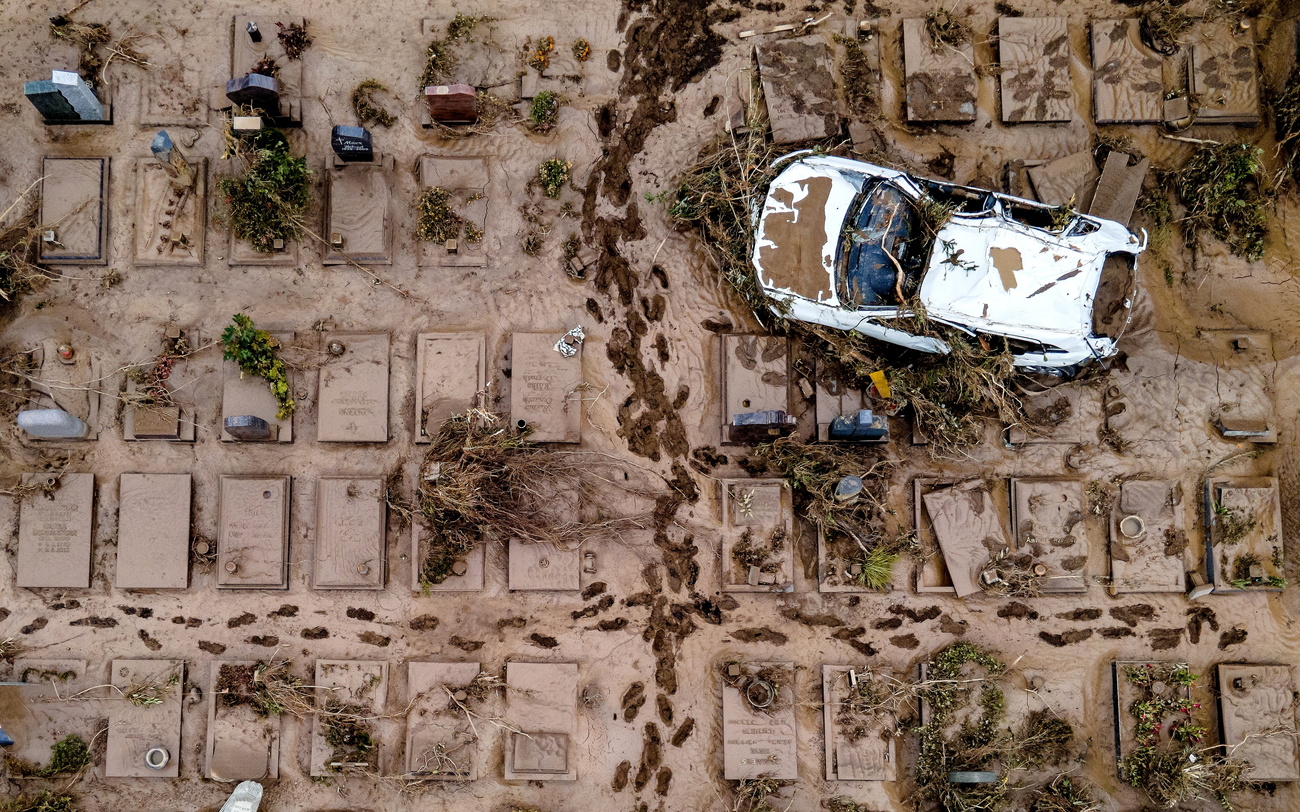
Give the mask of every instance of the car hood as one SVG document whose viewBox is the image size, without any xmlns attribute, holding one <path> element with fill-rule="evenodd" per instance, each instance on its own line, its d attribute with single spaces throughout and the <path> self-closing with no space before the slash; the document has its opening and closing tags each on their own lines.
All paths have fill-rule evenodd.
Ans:
<svg viewBox="0 0 1300 812">
<path fill-rule="evenodd" d="M 829 166 L 815 164 L 805 159 L 786 168 L 773 182 L 768 192 L 755 234 L 754 265 L 760 285 L 770 293 L 787 293 L 835 306 L 839 305 L 834 262 L 841 227 L 861 183 L 861 179 L 846 175 Z"/>
<path fill-rule="evenodd" d="M 955 217 L 938 230 L 929 263 L 918 294 L 928 316 L 977 330 L 986 329 L 1028 339 L 1056 335 L 1090 336 L 1093 303 L 1107 251 L 1125 250 L 1126 240 L 1117 245 L 1104 231 L 1067 238 L 1008 222 L 996 217 L 970 218 Z"/>
</svg>

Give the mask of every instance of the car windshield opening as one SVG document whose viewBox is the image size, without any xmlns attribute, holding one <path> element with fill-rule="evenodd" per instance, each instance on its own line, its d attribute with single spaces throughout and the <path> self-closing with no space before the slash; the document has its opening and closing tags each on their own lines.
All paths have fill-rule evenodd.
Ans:
<svg viewBox="0 0 1300 812">
<path fill-rule="evenodd" d="M 916 227 L 916 215 L 910 200 L 897 186 L 887 182 L 881 182 L 863 189 L 845 221 L 838 259 L 842 300 L 847 308 L 896 305 L 915 289 L 923 256 L 912 238 Z"/>
</svg>

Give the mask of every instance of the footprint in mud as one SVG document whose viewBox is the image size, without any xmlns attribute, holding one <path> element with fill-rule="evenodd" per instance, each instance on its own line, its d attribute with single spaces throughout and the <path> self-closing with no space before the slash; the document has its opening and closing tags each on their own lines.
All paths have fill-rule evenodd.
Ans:
<svg viewBox="0 0 1300 812">
<path fill-rule="evenodd" d="M 634 682 L 625 692 L 621 701 L 624 722 L 631 722 L 635 720 L 646 700 L 645 685 L 641 682 Z"/>
<path fill-rule="evenodd" d="M 1122 626 L 1118 627 L 1110 627 L 1099 629 L 1098 632 L 1100 636 L 1106 639 L 1117 639 L 1136 636 L 1135 632 L 1130 628 Z"/>
<path fill-rule="evenodd" d="M 1185 629 L 1181 627 L 1176 628 L 1156 629 L 1149 630 L 1149 637 L 1151 645 L 1153 651 L 1159 651 L 1174 648 L 1181 642 Z"/>
<path fill-rule="evenodd" d="M 812 627 L 821 627 L 836 628 L 846 626 L 845 622 L 837 616 L 827 613 L 807 614 L 797 607 L 787 607 L 780 612 L 784 618 Z M 898 628 L 897 624 L 888 628 Z"/>
<path fill-rule="evenodd" d="M 1094 633 L 1092 629 L 1076 629 L 1064 632 L 1060 634 L 1049 633 L 1044 631 L 1038 633 L 1039 638 L 1050 645 L 1056 647 L 1062 647 L 1081 642 L 1090 638 Z"/>
<path fill-rule="evenodd" d="M 297 616 L 299 609 L 296 605 L 288 604 L 283 604 L 278 609 L 268 613 L 268 617 L 292 618 Z"/>
<path fill-rule="evenodd" d="M 178 625 L 183 625 L 189 629 L 198 628 L 202 626 L 202 621 L 198 618 L 191 617 L 187 618 L 183 616 L 174 616 L 171 620 L 172 623 Z"/>
<path fill-rule="evenodd" d="M 152 651 L 158 651 L 162 649 L 162 644 L 156 639 L 150 636 L 145 629 L 138 630 L 138 635 L 148 649 Z"/>
<path fill-rule="evenodd" d="M 765 642 L 775 645 L 784 645 L 788 640 L 787 636 L 768 627 L 751 628 L 738 630 L 732 633 L 733 638 L 743 643 Z"/>
<path fill-rule="evenodd" d="M 900 604 L 896 604 L 889 607 L 888 611 L 892 614 L 906 616 L 911 622 L 916 623 L 926 622 L 937 618 L 942 612 L 938 606 L 932 605 L 919 610 L 915 610 Z"/>
<path fill-rule="evenodd" d="M 118 626 L 118 621 L 114 618 L 101 617 L 93 615 L 70 622 L 69 625 L 75 627 L 88 626 L 96 628 L 112 628 Z"/>
<path fill-rule="evenodd" d="M 940 630 L 944 633 L 957 636 L 963 636 L 968 630 L 969 624 L 963 620 L 955 619 L 944 613 L 939 619 Z"/>
<path fill-rule="evenodd" d="M 1151 605 L 1145 604 L 1132 605 L 1110 608 L 1109 613 L 1111 617 L 1126 624 L 1131 628 L 1136 627 L 1139 622 L 1153 620 L 1156 616 L 1155 610 Z"/>
<path fill-rule="evenodd" d="M 559 645 L 558 641 L 555 637 L 543 635 L 539 633 L 533 633 L 529 638 L 531 643 L 539 647 L 549 649 L 557 647 Z"/>
<path fill-rule="evenodd" d="M 1186 613 L 1188 617 L 1187 628 L 1189 641 L 1193 644 L 1199 643 L 1203 625 L 1208 625 L 1212 631 L 1219 631 L 1220 626 L 1215 613 L 1211 608 L 1202 606 L 1188 609 Z"/>
<path fill-rule="evenodd" d="M 660 768 L 656 776 L 655 794 L 660 797 L 666 796 L 670 787 L 672 776 L 672 770 L 665 766 Z"/>
<path fill-rule="evenodd" d="M 674 715 L 674 709 L 671 702 L 667 696 L 663 694 L 658 694 L 656 698 L 657 711 L 661 722 L 667 727 L 672 726 Z"/>
<path fill-rule="evenodd" d="M 1078 608 L 1068 612 L 1056 613 L 1055 618 L 1060 619 L 1079 622 L 1095 620 L 1101 617 L 1103 611 L 1098 608 Z"/>
<path fill-rule="evenodd" d="M 410 621 L 408 625 L 413 631 L 430 632 L 436 630 L 440 623 L 440 619 L 433 615 L 426 614 L 415 618 Z"/>
<path fill-rule="evenodd" d="M 662 765 L 662 740 L 658 726 L 652 722 L 646 722 L 643 731 L 643 750 L 640 764 L 636 775 L 633 781 L 633 787 L 638 792 L 644 789 L 655 772 Z"/>
<path fill-rule="evenodd" d="M 603 620 L 598 623 L 594 628 L 600 631 L 616 631 L 624 629 L 628 626 L 628 619 L 621 617 Z"/>
<path fill-rule="evenodd" d="M 903 623 L 903 619 L 898 617 L 874 620 L 871 627 L 876 630 L 895 630 L 901 627 Z"/>
<path fill-rule="evenodd" d="M 671 738 L 670 743 L 675 747 L 681 747 L 694 731 L 695 727 L 695 720 L 691 717 L 686 717 Z"/>
<path fill-rule="evenodd" d="M 499 631 L 509 628 L 521 629 L 525 627 L 527 623 L 526 619 L 522 617 L 507 617 L 497 621 L 497 627 Z"/>
<path fill-rule="evenodd" d="M 383 636 L 371 631 L 367 631 L 358 635 L 358 638 L 361 642 L 378 647 L 387 647 L 391 642 L 391 637 Z"/>
<path fill-rule="evenodd" d="M 481 641 L 473 641 L 464 639 L 457 635 L 453 635 L 449 640 L 449 644 L 467 653 L 471 653 L 481 649 L 485 644 Z"/>
<path fill-rule="evenodd" d="M 374 620 L 376 616 L 374 612 L 367 609 L 355 607 L 349 607 L 346 611 L 346 617 L 369 622 Z"/>
<path fill-rule="evenodd" d="M 998 609 L 997 614 L 998 618 L 1009 619 L 1037 620 L 1040 614 L 1027 605 L 1016 601 L 1012 601 L 1003 606 Z"/>
<path fill-rule="evenodd" d="M 48 624 L 48 619 L 44 617 L 38 617 L 31 623 L 22 627 L 19 632 L 27 636 L 45 628 Z"/>
<path fill-rule="evenodd" d="M 1238 626 L 1234 626 L 1233 628 L 1221 633 L 1218 645 L 1218 650 L 1226 650 L 1228 647 L 1239 644 L 1245 641 L 1248 635 L 1247 631 Z"/>
<path fill-rule="evenodd" d="M 203 651 L 209 654 L 216 655 L 221 655 L 227 650 L 226 646 L 218 643 L 207 641 L 199 641 L 197 645 Z"/>
<path fill-rule="evenodd" d="M 263 647 L 272 648 L 277 647 L 280 641 L 278 637 L 273 635 L 262 636 L 258 635 L 247 638 L 245 642 L 249 644 Z"/>
<path fill-rule="evenodd" d="M 889 638 L 889 642 L 896 647 L 910 650 L 919 647 L 919 640 L 915 634 L 907 633 L 909 634 L 900 635 Z"/>
<path fill-rule="evenodd" d="M 624 759 L 617 767 L 611 785 L 613 792 L 620 792 L 625 789 L 628 783 L 631 767 L 630 761 Z"/>
<path fill-rule="evenodd" d="M 306 628 L 301 630 L 300 634 L 302 638 L 310 640 L 319 640 L 328 638 L 330 634 L 327 628 L 322 626 Z"/>
<path fill-rule="evenodd" d="M 602 581 L 597 581 L 592 583 L 582 590 L 580 597 L 583 601 L 587 601 L 607 591 L 607 584 Z"/>
<path fill-rule="evenodd" d="M 144 607 L 133 607 L 124 605 L 120 605 L 116 607 L 125 614 L 129 616 L 136 616 L 142 619 L 148 619 L 152 617 L 154 611 L 150 608 Z"/>
<path fill-rule="evenodd" d="M 232 629 L 241 627 L 256 622 L 257 617 L 251 613 L 244 613 L 237 617 L 227 620 L 227 626 Z"/>
</svg>

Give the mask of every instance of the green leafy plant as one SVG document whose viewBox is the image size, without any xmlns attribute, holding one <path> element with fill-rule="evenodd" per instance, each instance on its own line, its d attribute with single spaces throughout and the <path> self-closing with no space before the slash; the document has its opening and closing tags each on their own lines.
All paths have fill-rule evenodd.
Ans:
<svg viewBox="0 0 1300 812">
<path fill-rule="evenodd" d="M 280 130 L 269 128 L 254 132 L 235 142 L 233 155 L 243 162 L 244 174 L 219 178 L 217 185 L 224 211 L 220 214 L 236 238 L 246 240 L 259 252 L 270 253 L 276 250 L 275 240 L 289 241 L 302 233 L 303 213 L 310 200 L 310 175 L 305 157 L 293 157 L 287 138 Z"/>
<path fill-rule="evenodd" d="M 43 766 L 10 756 L 6 754 L 5 763 L 11 774 L 32 777 L 45 778 L 76 773 L 90 764 L 91 758 L 89 745 L 79 735 L 71 734 L 51 745 L 51 757 L 49 763 Z"/>
<path fill-rule="evenodd" d="M 540 188 L 547 198 L 558 199 L 562 190 L 570 182 L 571 163 L 557 158 L 543 160 L 539 165 L 532 183 Z"/>
<path fill-rule="evenodd" d="M 372 122 L 384 127 L 389 127 L 396 121 L 396 117 L 375 103 L 374 94 L 384 92 L 388 92 L 388 88 L 377 80 L 370 78 L 363 81 L 352 91 L 351 102 L 354 113 L 361 125 Z"/>
<path fill-rule="evenodd" d="M 276 419 L 285 420 L 294 413 L 295 402 L 290 393 L 285 362 L 279 357 L 280 345 L 268 332 L 258 329 L 250 318 L 241 313 L 232 316 L 232 324 L 227 326 L 222 334 L 221 342 L 224 360 L 235 360 L 243 374 L 255 375 L 266 379 L 279 406 Z"/>
<path fill-rule="evenodd" d="M 1180 200 L 1187 211 L 1184 221 L 1187 244 L 1191 247 L 1206 232 L 1224 241 L 1233 253 L 1250 261 L 1263 257 L 1267 232 L 1267 207 L 1273 195 L 1264 173 L 1261 148 L 1248 143 L 1208 143 L 1199 147 L 1176 177 L 1176 187 Z"/>
<path fill-rule="evenodd" d="M 884 591 L 891 585 L 893 577 L 893 568 L 898 559 L 898 554 L 881 547 L 873 547 L 870 551 L 853 560 L 860 568 L 858 574 L 850 577 L 855 583 L 875 591 Z"/>
<path fill-rule="evenodd" d="M 450 206 L 451 195 L 450 191 L 442 187 L 435 186 L 425 190 L 421 195 L 417 204 L 417 226 L 416 235 L 419 239 L 440 244 L 459 237 L 465 220 Z"/>
<path fill-rule="evenodd" d="M 545 90 L 538 92 L 533 98 L 529 108 L 528 121 L 535 129 L 544 131 L 553 128 L 558 120 L 559 109 L 563 104 L 563 99 L 553 91 Z"/>
<path fill-rule="evenodd" d="M 34 796 L 20 794 L 16 797 L 8 800 L 0 800 L 0 812 L 78 812 L 73 796 L 46 791 Z"/>
</svg>

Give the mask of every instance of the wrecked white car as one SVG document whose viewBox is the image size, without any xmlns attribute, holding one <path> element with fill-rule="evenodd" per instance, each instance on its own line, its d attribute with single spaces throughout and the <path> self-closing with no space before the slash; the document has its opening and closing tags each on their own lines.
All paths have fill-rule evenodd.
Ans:
<svg viewBox="0 0 1300 812">
<path fill-rule="evenodd" d="M 772 183 L 757 222 L 753 260 L 759 286 L 772 301 L 772 310 L 788 318 L 857 333 L 920 351 L 946 353 L 950 347 L 939 338 L 913 334 L 892 324 L 922 308 L 926 317 L 967 333 L 991 350 L 1010 350 L 1017 366 L 1028 371 L 1070 376 L 1089 360 L 1109 358 L 1129 320 L 1136 289 L 1136 258 L 1147 245 L 1119 223 L 989 191 L 926 179 L 859 161 L 806 154 L 786 166 Z M 936 204 L 952 208 L 946 219 L 932 216 Z"/>
</svg>

